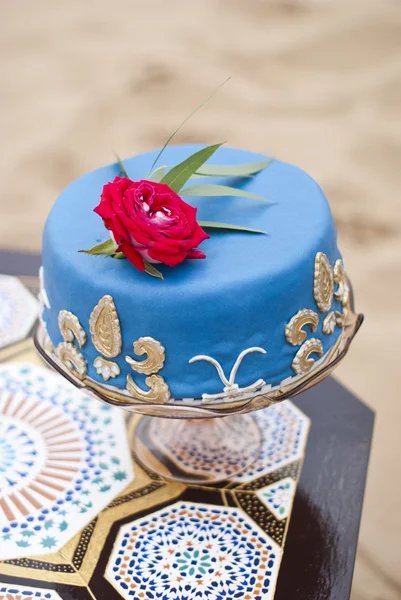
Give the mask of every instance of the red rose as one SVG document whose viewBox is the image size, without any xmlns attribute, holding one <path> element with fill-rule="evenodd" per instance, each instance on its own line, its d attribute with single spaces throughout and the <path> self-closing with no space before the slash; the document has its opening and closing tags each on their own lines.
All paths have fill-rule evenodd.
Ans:
<svg viewBox="0 0 401 600">
<path fill-rule="evenodd" d="M 106 228 L 110 230 L 120 252 L 140 271 L 145 271 L 144 260 L 153 263 L 163 263 L 173 267 L 188 258 L 205 258 L 205 254 L 197 249 L 198 245 L 209 237 L 196 221 L 197 209 L 184 202 L 168 185 L 144 180 L 134 182 L 127 178 L 116 177 L 113 181 L 104 186 L 100 203 L 94 210 L 103 220 Z"/>
</svg>

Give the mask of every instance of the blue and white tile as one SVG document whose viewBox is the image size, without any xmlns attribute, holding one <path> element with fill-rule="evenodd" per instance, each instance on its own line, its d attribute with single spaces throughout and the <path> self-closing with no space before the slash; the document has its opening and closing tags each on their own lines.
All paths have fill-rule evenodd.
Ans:
<svg viewBox="0 0 401 600">
<path fill-rule="evenodd" d="M 105 572 L 106 578 L 125 600 L 137 598 L 157 598 L 161 600 L 184 600 L 199 598 L 214 600 L 235 598 L 269 600 L 273 598 L 282 550 L 242 509 L 181 501 L 123 525 L 118 532 Z"/>
<path fill-rule="evenodd" d="M 60 377 L 46 369 L 29 364 L 15 364 L 0 365 L 0 559 L 6 559 L 53 552 L 59 549 L 91 520 L 133 480 L 134 476 L 123 413 L 117 408 L 109 407 L 85 395 Z"/>
<path fill-rule="evenodd" d="M 38 315 L 39 308 L 37 300 L 33 296 L 18 278 L 6 275 L 0 275 L 0 348 L 2 348 L 19 341 L 25 339 L 32 328 Z"/>
<path fill-rule="evenodd" d="M 255 462 L 243 472 L 232 477 L 232 482 L 245 483 L 273 472 L 303 457 L 305 451 L 310 423 L 310 419 L 290 401 L 287 400 L 259 411 L 255 412 L 255 418 L 260 428 L 263 437 L 261 451 Z"/>
</svg>

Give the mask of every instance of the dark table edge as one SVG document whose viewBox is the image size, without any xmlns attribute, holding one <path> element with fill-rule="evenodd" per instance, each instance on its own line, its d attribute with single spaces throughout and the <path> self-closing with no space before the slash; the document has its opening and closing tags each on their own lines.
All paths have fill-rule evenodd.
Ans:
<svg viewBox="0 0 401 600">
<path fill-rule="evenodd" d="M 296 600 L 349 600 L 351 592 L 359 534 L 375 416 L 374 411 L 350 391 L 335 378 L 332 375 L 319 384 L 292 400 L 303 412 L 313 420 L 309 434 L 303 466 L 297 488 L 282 561 L 278 578 L 274 600 L 289 600 L 290 596 Z M 335 507 L 336 498 L 334 494 L 323 515 L 315 508 L 313 499 L 304 492 L 315 489 L 318 497 L 319 478 L 321 474 L 319 467 L 320 453 L 315 451 L 331 444 L 334 450 L 340 442 L 324 438 L 325 418 L 332 419 L 340 411 L 339 420 L 343 410 L 348 410 L 359 425 L 354 437 L 359 436 L 354 447 L 357 451 L 355 479 L 352 483 L 354 498 L 345 515 L 341 540 L 335 538 L 329 529 L 325 530 L 324 525 L 331 521 L 336 523 Z M 327 554 L 332 562 L 332 569 L 324 570 L 324 557 L 307 551 L 308 540 L 318 546 L 319 536 L 323 555 Z M 323 389 L 330 390 L 328 395 L 336 402 L 323 402 L 323 409 L 333 409 L 333 414 L 322 417 L 322 411 L 317 410 L 319 395 Z M 300 525 L 306 518 L 316 526 L 303 531 Z M 331 546 L 339 551 L 337 568 L 332 554 L 327 548 Z M 294 597 L 294 582 L 297 578 L 301 585 Z M 353 436 L 352 426 L 346 436 L 349 440 Z M 333 467 L 337 460 L 333 452 Z M 345 458 L 347 449 L 344 442 Z M 297 565 L 301 569 L 297 573 Z M 305 556 L 301 555 L 305 549 Z"/>
</svg>

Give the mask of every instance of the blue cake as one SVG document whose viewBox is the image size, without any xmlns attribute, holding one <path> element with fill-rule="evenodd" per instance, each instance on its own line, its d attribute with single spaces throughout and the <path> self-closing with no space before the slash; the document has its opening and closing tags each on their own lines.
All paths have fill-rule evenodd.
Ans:
<svg viewBox="0 0 401 600">
<path fill-rule="evenodd" d="M 112 164 L 84 175 L 65 189 L 55 203 L 46 222 L 43 239 L 42 320 L 48 335 L 47 349 L 77 378 L 89 386 L 145 402 L 230 405 L 260 394 L 268 394 L 302 378 L 318 366 L 339 342 L 343 330 L 346 289 L 342 259 L 337 246 L 335 227 L 328 203 L 319 185 L 301 169 L 273 159 L 265 169 L 253 176 L 239 179 L 215 178 L 213 183 L 236 186 L 269 199 L 270 204 L 243 197 L 184 197 L 185 201 L 198 208 L 198 217 L 205 221 L 228 222 L 265 231 L 266 235 L 234 231 L 214 231 L 202 245 L 206 260 L 188 260 L 175 267 L 157 265 L 164 276 L 164 282 L 139 272 L 127 261 L 78 253 L 103 241 L 108 234 L 101 219 L 92 210 L 98 205 L 103 186 L 119 174 L 119 164 Z M 210 164 L 233 165 L 263 160 L 262 155 L 222 146 L 209 160 Z M 157 154 L 155 150 L 123 161 L 131 180 L 142 180 Z M 163 159 L 164 164 L 176 165 L 201 147 L 191 145 L 167 147 Z"/>
</svg>

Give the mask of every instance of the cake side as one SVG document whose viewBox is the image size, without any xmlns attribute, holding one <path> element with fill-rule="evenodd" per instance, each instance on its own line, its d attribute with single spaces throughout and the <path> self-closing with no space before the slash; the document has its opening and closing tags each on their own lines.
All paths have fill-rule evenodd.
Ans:
<svg viewBox="0 0 401 600">
<path fill-rule="evenodd" d="M 47 300 L 42 316 L 52 343 L 57 346 L 74 342 L 86 375 L 97 382 L 126 390 L 128 374 L 138 389 L 148 390 L 146 379 L 156 374 L 162 377 L 172 399 L 201 399 L 203 394 L 224 394 L 232 367 L 245 350 L 255 349 L 242 357 L 235 376 L 235 385 L 245 389 L 243 395 L 256 393 L 250 387 L 260 381 L 266 385 L 276 385 L 307 366 L 307 350 L 314 359 L 331 348 L 341 332 L 341 304 L 337 290 L 341 257 L 337 248 L 335 229 L 328 204 L 321 190 L 314 180 L 297 168 L 275 160 L 265 170 L 253 177 L 241 180 L 240 187 L 272 200 L 272 205 L 243 198 L 184 198 L 197 208 L 201 219 L 236 223 L 264 230 L 268 235 L 255 235 L 240 233 L 215 233 L 201 246 L 208 257 L 202 261 L 188 260 L 173 269 L 161 265 L 166 280 L 161 282 L 137 272 L 127 261 L 83 255 L 79 251 L 105 239 L 105 228 L 93 209 L 98 203 L 103 185 L 118 175 L 117 165 L 110 165 L 86 175 L 69 186 L 56 201 L 46 224 L 43 241 L 44 288 Z M 104 297 L 112 297 L 108 310 L 120 330 L 110 351 L 96 340 L 96 308 Z M 210 160 L 211 164 L 236 164 L 261 160 L 261 155 L 222 147 Z M 132 180 L 143 178 L 156 154 L 151 151 L 123 162 Z M 167 149 L 163 160 L 169 165 L 175 164 L 196 150 L 196 146 L 177 146 Z M 77 319 L 82 346 L 67 327 L 72 326 L 70 313 Z M 147 354 L 154 358 L 153 373 L 138 365 Z M 321 281 L 320 294 L 326 295 L 326 304 L 320 300 L 316 282 Z M 211 359 L 191 360 L 201 355 Z M 298 353 L 308 343 L 303 356 Z M 216 184 L 228 182 L 216 178 Z M 150 346 L 149 338 L 157 343 Z"/>
</svg>

